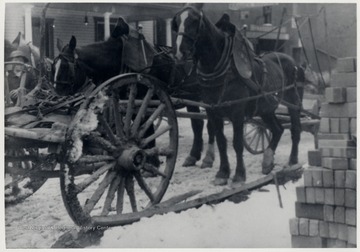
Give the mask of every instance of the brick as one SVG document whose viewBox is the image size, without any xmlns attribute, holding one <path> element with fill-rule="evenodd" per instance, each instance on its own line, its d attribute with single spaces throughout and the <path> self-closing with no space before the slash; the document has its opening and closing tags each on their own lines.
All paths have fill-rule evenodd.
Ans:
<svg viewBox="0 0 360 252">
<path fill-rule="evenodd" d="M 338 188 L 344 188 L 345 186 L 345 171 L 343 170 L 336 170 L 334 171 L 335 183 L 335 187 Z"/>
<path fill-rule="evenodd" d="M 322 166 L 325 168 L 327 168 L 335 170 L 343 169 L 344 170 L 348 169 L 348 159 L 346 158 L 340 158 L 324 157 L 326 158 L 322 158 Z"/>
<path fill-rule="evenodd" d="M 290 234 L 293 235 L 299 235 L 299 219 L 297 218 L 292 218 L 289 220 Z"/>
<path fill-rule="evenodd" d="M 356 143 L 354 141 L 350 140 L 337 140 L 323 139 L 319 139 L 319 148 L 331 148 L 336 147 L 338 148 L 343 147 L 341 148 L 350 147 L 356 147 Z"/>
<path fill-rule="evenodd" d="M 309 236 L 291 236 L 291 241 L 293 249 L 294 248 L 324 248 L 326 245 L 326 241 L 325 239 L 318 236 L 311 237 Z"/>
<path fill-rule="evenodd" d="M 328 205 L 334 205 L 335 203 L 334 189 L 332 188 L 325 188 L 324 191 L 324 203 Z"/>
<path fill-rule="evenodd" d="M 343 73 L 356 72 L 356 58 L 352 57 L 346 57 L 344 58 L 340 58 L 337 60 L 336 71 L 339 73 Z"/>
<path fill-rule="evenodd" d="M 346 208 L 345 211 L 345 222 L 346 224 L 355 226 L 356 224 L 356 208 Z"/>
<path fill-rule="evenodd" d="M 304 175 L 303 173 L 304 179 L 304 186 L 307 187 L 311 187 L 312 185 L 312 175 L 311 170 L 307 169 L 305 170 L 304 171 Z"/>
<path fill-rule="evenodd" d="M 328 222 L 323 221 L 319 221 L 319 233 L 320 237 L 328 238 L 329 236 L 329 226 Z"/>
<path fill-rule="evenodd" d="M 352 158 L 356 158 L 357 153 L 356 147 L 344 147 L 340 148 L 336 147 L 327 147 L 325 148 L 321 148 L 320 150 L 322 158 L 323 157 L 335 157 Z"/>
<path fill-rule="evenodd" d="M 343 207 L 337 206 L 336 208 L 335 206 L 334 213 L 334 222 L 341 223 L 345 223 L 345 208 Z"/>
<path fill-rule="evenodd" d="M 323 210 L 324 210 L 323 217 L 324 217 L 323 219 L 324 221 L 328 221 L 333 222 L 334 220 L 334 206 L 328 205 L 324 205 Z"/>
<path fill-rule="evenodd" d="M 315 203 L 324 203 L 325 201 L 325 197 L 324 188 L 315 188 Z"/>
<path fill-rule="evenodd" d="M 357 159 L 356 158 L 354 159 L 350 159 L 349 162 L 349 169 L 352 170 L 356 170 L 357 168 Z"/>
<path fill-rule="evenodd" d="M 333 239 L 337 238 L 338 234 L 338 225 L 339 224 L 335 223 L 330 222 L 329 225 L 329 237 L 331 238 L 335 238 Z"/>
<path fill-rule="evenodd" d="M 320 204 L 309 204 L 298 202 L 297 203 L 296 201 L 295 206 L 296 217 L 300 218 L 304 218 L 313 219 L 323 220 L 324 216 L 324 205 Z"/>
<path fill-rule="evenodd" d="M 319 168 L 313 168 L 312 170 L 311 168 L 312 178 L 312 185 L 315 187 L 321 187 L 323 186 L 322 177 L 322 170 L 323 170 L 322 168 L 318 169 Z"/>
<path fill-rule="evenodd" d="M 357 119 L 355 118 L 351 118 L 350 121 L 350 132 L 352 135 L 356 135 L 357 133 Z"/>
<path fill-rule="evenodd" d="M 306 203 L 310 203 L 311 204 L 315 203 L 315 188 L 313 187 L 307 187 L 305 188 L 306 196 Z"/>
<path fill-rule="evenodd" d="M 340 133 L 340 118 L 330 118 L 330 129 L 331 133 Z"/>
<path fill-rule="evenodd" d="M 308 162 L 310 166 L 321 166 L 321 154 L 320 150 L 316 149 L 318 150 L 309 150 L 308 153 Z"/>
<path fill-rule="evenodd" d="M 329 87 L 325 89 L 325 96 L 326 102 L 331 103 L 342 103 L 346 102 L 346 89 L 342 87 Z"/>
<path fill-rule="evenodd" d="M 319 234 L 319 220 L 314 220 L 310 219 L 309 222 L 309 236 L 318 236 Z"/>
<path fill-rule="evenodd" d="M 319 132 L 324 133 L 328 133 L 332 132 L 330 130 L 330 118 L 328 118 L 322 117 L 320 120 L 320 125 Z"/>
<path fill-rule="evenodd" d="M 319 141 L 320 139 L 337 140 L 350 140 L 349 134 L 341 133 L 324 133 L 320 132 L 319 131 L 318 136 Z M 348 119 L 350 118 L 345 118 Z M 332 145 L 331 147 L 333 147 Z"/>
<path fill-rule="evenodd" d="M 345 183 L 345 187 L 349 189 L 356 189 L 356 181 L 357 175 L 356 171 L 351 170 L 347 170 L 346 172 Z"/>
<path fill-rule="evenodd" d="M 338 126 L 340 126 L 339 131 L 339 133 L 349 133 L 350 131 L 350 119 L 348 118 L 339 118 L 340 121 L 339 122 L 340 125 Z"/>
<path fill-rule="evenodd" d="M 346 88 L 346 102 L 357 102 L 357 88 L 355 87 L 350 87 Z"/>
<path fill-rule="evenodd" d="M 330 84 L 330 86 L 335 87 L 356 87 L 357 84 L 356 79 L 356 74 L 355 72 L 353 73 L 333 73 L 331 77 Z"/>
<path fill-rule="evenodd" d="M 348 243 L 356 245 L 357 244 L 356 241 L 356 227 L 348 226 Z"/>
<path fill-rule="evenodd" d="M 326 247 L 329 248 L 345 248 L 347 247 L 347 243 L 344 241 L 337 239 L 327 239 L 327 242 Z"/>
<path fill-rule="evenodd" d="M 356 108 L 357 103 L 355 102 L 351 102 L 353 103 L 334 104 L 330 104 L 324 103 L 321 105 L 320 116 L 320 117 L 331 118 L 348 118 L 352 118 L 357 116 L 357 106 Z"/>
<path fill-rule="evenodd" d="M 324 170 L 322 171 L 323 177 L 323 186 L 326 187 L 333 187 L 334 185 L 334 174 L 333 170 L 322 169 Z"/>
<path fill-rule="evenodd" d="M 305 218 L 300 218 L 299 221 L 299 234 L 301 235 L 308 236 L 309 234 L 309 219 Z"/>
<path fill-rule="evenodd" d="M 345 189 L 340 189 L 336 188 L 335 187 L 334 192 L 335 205 L 340 206 L 344 206 L 345 204 Z"/>
<path fill-rule="evenodd" d="M 296 197 L 298 202 L 306 203 L 306 196 L 305 187 L 299 186 L 300 187 L 296 187 Z"/>
<path fill-rule="evenodd" d="M 345 206 L 348 207 L 355 208 L 356 206 L 356 191 L 351 189 L 345 189 Z"/>
</svg>

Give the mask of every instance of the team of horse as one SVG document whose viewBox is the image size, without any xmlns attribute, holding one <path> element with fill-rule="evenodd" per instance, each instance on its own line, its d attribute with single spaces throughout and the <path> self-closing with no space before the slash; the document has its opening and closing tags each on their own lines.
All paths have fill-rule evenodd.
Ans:
<svg viewBox="0 0 360 252">
<path fill-rule="evenodd" d="M 213 146 L 216 137 L 220 158 L 220 166 L 214 181 L 215 185 L 227 185 L 231 172 L 227 152 L 227 142 L 224 132 L 224 118 L 230 120 L 233 126 L 233 144 L 236 154 L 236 167 L 232 183 L 242 183 L 246 181 L 246 171 L 243 158 L 243 129 L 245 120 L 254 116 L 260 116 L 265 124 L 270 130 L 273 136 L 268 147 L 265 151 L 262 164 L 262 172 L 266 174 L 270 173 L 274 166 L 274 155 L 284 129 L 275 115 L 275 110 L 281 101 L 285 101 L 288 106 L 291 123 L 291 132 L 292 146 L 289 161 L 289 166 L 298 163 L 298 148 L 301 132 L 300 113 L 303 91 L 303 87 L 296 84 L 299 79 L 305 72 L 298 68 L 294 60 L 288 55 L 276 52 L 266 54 L 260 57 L 253 52 L 252 44 L 242 35 L 230 21 L 227 15 L 214 24 L 210 21 L 202 10 L 202 4 L 195 3 L 185 5 L 174 17 L 172 21 L 172 28 L 176 35 L 174 53 L 163 53 L 160 49 L 144 40 L 138 33 L 137 35 L 152 53 L 151 63 L 141 70 L 135 69 L 123 62 L 124 48 L 133 31 L 123 19 L 119 18 L 116 26 L 108 40 L 78 47 L 76 39 L 73 35 L 68 44 L 64 46 L 62 42 L 58 40 L 59 55 L 54 59 L 52 67 L 52 79 L 56 92 L 60 95 L 73 95 L 90 82 L 98 85 L 106 80 L 123 72 L 124 70 L 134 72 L 145 72 L 156 77 L 165 83 L 169 83 L 168 89 L 171 95 L 203 102 L 214 106 L 206 109 L 208 120 L 209 146 L 201 167 L 211 167 L 214 160 L 214 150 Z M 193 145 L 190 152 L 183 165 L 192 166 L 200 159 L 203 146 L 202 132 L 204 125 L 203 119 L 191 119 L 191 124 L 194 135 Z M 200 108 L 193 106 L 187 106 L 188 112 L 200 112 Z M 188 67 L 189 58 L 194 63 L 193 67 Z M 263 95 L 255 100 L 250 97 Z M 7 47 L 12 48 L 10 44 L 5 43 Z M 173 92 L 182 89 L 182 93 Z M 266 95 L 270 92 L 275 95 Z"/>
</svg>

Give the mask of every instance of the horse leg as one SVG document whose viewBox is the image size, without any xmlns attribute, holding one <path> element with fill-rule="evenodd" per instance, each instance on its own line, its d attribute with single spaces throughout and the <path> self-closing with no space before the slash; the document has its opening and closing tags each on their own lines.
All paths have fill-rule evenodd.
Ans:
<svg viewBox="0 0 360 252">
<path fill-rule="evenodd" d="M 223 131 L 224 129 L 223 119 L 221 117 L 217 117 L 215 113 L 210 111 L 210 112 L 206 113 L 208 114 L 208 119 L 212 125 L 213 127 L 216 138 L 217 145 L 219 150 L 220 161 L 220 165 L 219 170 L 216 175 L 214 182 L 215 185 L 226 185 L 228 179 L 230 175 L 230 168 L 227 153 L 227 141 Z"/>
<path fill-rule="evenodd" d="M 243 133 L 244 119 L 244 115 L 240 115 L 238 114 L 232 118 L 233 130 L 233 143 L 234 149 L 236 153 L 237 161 L 236 170 L 235 174 L 233 178 L 233 183 L 245 182 L 246 180 L 246 172 L 243 157 L 243 152 L 244 148 L 243 141 Z"/>
<path fill-rule="evenodd" d="M 265 124 L 270 130 L 272 133 L 272 138 L 269 144 L 269 146 L 264 152 L 262 166 L 262 172 L 263 174 L 267 174 L 271 172 L 274 166 L 274 157 L 275 151 L 282 135 L 284 130 L 282 126 L 276 117 L 274 112 L 263 114 L 262 113 L 261 117 Z"/>
<path fill-rule="evenodd" d="M 208 121 L 207 126 L 208 133 L 209 139 L 207 150 L 204 158 L 202 162 L 201 168 L 211 168 L 215 159 L 215 153 L 214 148 L 215 136 L 214 129 L 210 121 Z"/>
<path fill-rule="evenodd" d="M 186 158 L 183 164 L 184 167 L 190 166 L 194 166 L 196 162 L 197 161 L 201 158 L 201 154 L 203 146 L 203 140 L 202 135 L 204 123 L 204 121 L 199 119 L 191 119 L 191 125 L 194 135 L 194 137 L 192 147 L 190 153 Z M 200 111 L 199 107 L 191 106 L 187 106 L 187 111 L 190 112 L 195 112 L 200 113 Z"/>
<path fill-rule="evenodd" d="M 298 110 L 288 108 L 291 122 L 291 126 L 290 131 L 291 129 L 292 147 L 291 152 L 289 160 L 289 165 L 293 165 L 298 163 L 298 147 L 301 137 L 301 130 L 300 111 Z"/>
</svg>

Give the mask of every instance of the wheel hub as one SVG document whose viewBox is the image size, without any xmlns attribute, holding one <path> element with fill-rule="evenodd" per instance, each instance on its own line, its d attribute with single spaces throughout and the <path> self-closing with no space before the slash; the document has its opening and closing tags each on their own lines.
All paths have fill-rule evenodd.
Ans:
<svg viewBox="0 0 360 252">
<path fill-rule="evenodd" d="M 128 146 L 130 147 L 124 149 L 119 157 L 118 156 L 117 162 L 119 166 L 128 170 L 135 170 L 137 171 L 143 168 L 146 160 L 146 153 L 141 149 L 135 146 Z"/>
</svg>

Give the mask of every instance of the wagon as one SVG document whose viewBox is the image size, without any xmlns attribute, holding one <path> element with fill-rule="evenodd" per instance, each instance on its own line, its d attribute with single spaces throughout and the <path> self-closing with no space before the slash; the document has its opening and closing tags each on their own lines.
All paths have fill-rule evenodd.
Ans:
<svg viewBox="0 0 360 252">
<path fill-rule="evenodd" d="M 204 114 L 188 114 L 177 111 L 173 108 L 182 103 L 206 107 L 211 105 L 171 97 L 166 91 L 166 84 L 148 74 L 130 73 L 116 76 L 106 81 L 97 87 L 90 85 L 84 91 L 73 96 L 61 97 L 53 95 L 50 88 L 45 96 L 39 91 L 44 81 L 40 81 L 37 87 L 27 95 L 18 98 L 22 106 L 6 107 L 5 112 L 5 174 L 5 204 L 19 203 L 39 189 L 45 182 L 47 178 L 59 177 L 62 196 L 67 210 L 73 221 L 80 226 L 88 225 L 105 226 L 118 225 L 130 222 L 136 217 L 138 213 L 154 209 L 163 197 L 168 187 L 175 168 L 178 148 L 178 130 L 177 117 L 189 117 L 204 118 Z M 258 117 L 247 121 L 244 129 L 245 147 L 253 154 L 261 153 L 266 148 L 271 136 Z M 146 95 L 140 101 L 136 94 L 140 90 Z M 317 126 L 318 121 L 302 122 Z M 282 114 L 284 124 L 288 123 L 287 118 Z"/>
</svg>

